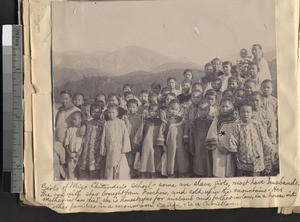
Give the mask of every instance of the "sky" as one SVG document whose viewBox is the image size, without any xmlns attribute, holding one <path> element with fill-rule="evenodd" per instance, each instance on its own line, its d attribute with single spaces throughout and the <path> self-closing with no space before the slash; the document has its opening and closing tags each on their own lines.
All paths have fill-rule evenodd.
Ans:
<svg viewBox="0 0 300 222">
<path fill-rule="evenodd" d="M 108 51 L 113 51 L 126 46 L 135 45 L 145 47 L 172 58 L 185 58 L 190 61 L 199 64 L 203 64 L 215 57 L 219 57 L 237 54 L 241 48 L 251 49 L 252 44 L 259 43 L 266 49 L 275 49 L 275 0 L 208 0 L 204 1 L 194 0 L 164 0 L 162 1 L 135 1 L 87 2 L 83 3 L 73 2 L 55 2 L 52 6 L 52 47 L 54 51 L 66 51 L 77 50 L 90 52 L 99 50 Z"/>
</svg>

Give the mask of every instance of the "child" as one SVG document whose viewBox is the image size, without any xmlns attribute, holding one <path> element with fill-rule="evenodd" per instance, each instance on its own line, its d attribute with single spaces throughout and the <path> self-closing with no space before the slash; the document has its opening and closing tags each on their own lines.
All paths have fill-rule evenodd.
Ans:
<svg viewBox="0 0 300 222">
<path fill-rule="evenodd" d="M 193 156 L 193 166 L 192 170 L 195 177 L 212 177 L 212 156 L 211 151 L 205 148 L 205 143 L 208 131 L 212 123 L 213 119 L 208 116 L 210 109 L 210 104 L 207 100 L 203 99 L 199 101 L 198 110 L 198 117 L 193 120 L 190 129 L 191 133 L 189 139 L 189 150 Z"/>
<path fill-rule="evenodd" d="M 157 140 L 157 145 L 162 147 L 163 151 L 167 153 L 167 176 L 172 178 L 173 177 L 189 177 L 189 160 L 187 151 L 188 149 L 188 143 L 187 126 L 183 118 L 178 116 L 180 109 L 180 103 L 176 100 L 172 100 L 168 107 L 168 114 L 166 120 L 164 120 L 160 128 L 159 133 Z"/>
<path fill-rule="evenodd" d="M 171 101 L 176 99 L 178 97 L 173 93 L 169 93 L 166 95 L 165 102 L 163 105 L 164 106 L 159 107 L 161 108 L 161 117 L 162 119 L 166 119 L 167 111 L 167 107 L 168 109 L 169 104 Z"/>
<path fill-rule="evenodd" d="M 76 93 L 75 95 L 74 93 L 73 100 L 73 104 L 80 109 L 81 109 L 84 102 L 84 96 L 80 93 Z"/>
<path fill-rule="evenodd" d="M 210 108 L 209 117 L 212 118 L 216 117 L 218 114 L 218 109 L 216 103 L 217 98 L 217 94 L 215 90 L 211 89 L 209 91 L 208 89 L 205 95 L 205 99 L 207 99 L 210 104 Z"/>
<path fill-rule="evenodd" d="M 102 108 L 102 111 L 106 109 L 106 97 L 105 93 L 100 93 L 96 95 L 95 99 L 95 103 L 100 104 Z"/>
<path fill-rule="evenodd" d="M 263 95 L 262 100 L 262 108 L 270 115 L 274 116 L 275 119 L 279 118 L 278 117 L 278 107 L 277 97 L 276 99 L 273 95 L 272 97 L 273 89 L 273 85 L 272 80 L 269 80 L 267 79 L 263 81 L 261 85 L 261 91 Z"/>
<path fill-rule="evenodd" d="M 237 78 L 233 76 L 232 76 L 228 78 L 228 84 L 227 89 L 232 90 L 230 91 L 235 92 L 239 86 L 239 83 L 238 78 Z"/>
<path fill-rule="evenodd" d="M 259 68 L 258 69 L 258 64 L 256 63 L 250 62 L 252 63 L 249 63 L 248 69 L 248 73 L 251 79 L 255 80 L 255 91 L 261 90 L 260 89 L 260 85 L 261 83 L 260 78 L 258 74 Z"/>
<path fill-rule="evenodd" d="M 222 82 L 222 86 L 220 90 L 223 92 L 223 91 L 227 89 L 228 82 L 228 78 L 229 79 L 231 75 L 231 71 L 232 63 L 230 61 L 226 61 L 222 63 L 222 67 L 223 69 L 224 75 L 223 75 L 219 77 L 220 78 Z"/>
<path fill-rule="evenodd" d="M 160 119 L 159 106 L 156 104 L 151 104 L 149 107 L 149 116 L 145 120 L 144 125 L 140 124 L 139 130 L 135 137 L 134 142 L 135 146 L 140 147 L 140 165 L 139 170 L 142 178 L 150 178 L 161 177 L 160 168 L 159 170 L 158 166 L 161 160 L 162 152 L 162 147 L 156 146 L 156 142 L 161 124 L 162 124 L 162 120 Z"/>
<path fill-rule="evenodd" d="M 120 99 L 120 107 L 126 110 L 127 110 L 127 101 L 131 99 L 134 99 L 134 95 L 132 91 L 127 91 L 123 94 L 125 95 Z"/>
<path fill-rule="evenodd" d="M 66 158 L 68 173 L 68 179 L 69 179 L 73 180 L 78 178 L 77 166 L 78 160 L 81 155 L 82 151 L 83 137 L 85 135 L 86 131 L 86 125 L 82 124 L 83 120 L 83 116 L 82 112 L 78 111 L 75 111 L 71 116 L 71 118 L 72 126 L 68 128 L 67 132 L 66 130 L 66 135 L 64 143 L 64 147 L 66 148 L 67 153 Z"/>
<path fill-rule="evenodd" d="M 199 103 L 203 97 L 202 96 L 202 92 L 200 91 L 193 91 L 191 95 L 191 104 L 186 111 L 184 117 L 186 119 L 188 119 L 189 125 L 190 126 L 193 120 L 197 117 L 198 111 L 198 107 Z"/>
<path fill-rule="evenodd" d="M 251 61 L 251 56 L 248 56 L 248 54 L 247 49 L 241 49 L 240 51 L 240 55 L 241 59 L 237 61 L 237 65 L 241 71 L 243 76 L 244 75 L 247 76 L 247 75 L 248 69 L 247 71 L 248 66 Z"/>
<path fill-rule="evenodd" d="M 259 74 L 261 83 L 263 80 L 268 79 L 272 80 L 272 79 L 269 67 L 267 60 L 263 57 L 262 46 L 259 44 L 254 44 L 252 47 L 252 52 L 253 58 L 252 62 L 257 63 L 258 65 L 259 70 L 260 74 Z"/>
<path fill-rule="evenodd" d="M 230 136 L 229 146 L 227 147 L 228 151 L 232 152 L 237 154 L 237 176 L 259 176 L 263 170 L 268 169 L 271 167 L 269 162 L 265 161 L 265 156 L 267 160 L 270 152 L 271 142 L 266 131 L 260 122 L 256 121 L 252 119 L 252 108 L 250 104 L 245 104 L 240 107 L 240 119 L 234 127 L 231 135 Z"/>
<path fill-rule="evenodd" d="M 190 101 L 191 97 L 190 91 L 191 87 L 192 84 L 190 80 L 186 79 L 184 79 L 181 84 L 182 89 L 182 93 L 177 96 L 178 99 L 181 104 L 188 103 Z"/>
<path fill-rule="evenodd" d="M 133 99 L 137 100 L 139 107 L 141 104 L 141 103 L 137 97 L 135 95 L 134 97 L 133 90 L 133 85 L 127 83 L 123 85 L 123 92 L 124 96 L 122 96 L 119 100 L 119 106 L 124 109 L 126 109 L 127 105 L 126 107 L 126 101 L 125 96 L 126 92 L 132 92 L 127 95 L 130 95 L 130 97 L 133 96 Z M 128 98 L 127 100 L 131 99 L 132 98 Z"/>
<path fill-rule="evenodd" d="M 158 104 L 158 94 L 154 92 L 150 92 L 152 93 L 149 93 L 149 104 Z"/>
<path fill-rule="evenodd" d="M 255 91 L 256 85 L 256 81 L 250 78 L 251 79 L 247 79 L 244 84 L 244 88 L 246 93 L 246 97 L 245 101 L 248 102 L 250 101 L 250 97 L 253 92 Z"/>
<path fill-rule="evenodd" d="M 86 102 L 82 105 L 82 109 L 81 110 L 84 116 L 86 121 L 88 122 L 88 121 L 92 120 L 91 111 L 91 104 Z"/>
<path fill-rule="evenodd" d="M 219 78 L 217 78 L 213 80 L 212 83 L 212 88 L 216 93 L 216 105 L 219 106 L 220 104 L 220 102 L 222 98 L 222 90 L 221 92 L 222 84 L 222 80 Z"/>
<path fill-rule="evenodd" d="M 141 102 L 141 106 L 139 108 L 139 113 L 144 115 L 147 116 L 148 114 L 149 100 L 148 102 L 149 96 L 149 92 L 146 90 L 141 90 L 139 94 L 139 98 Z"/>
<path fill-rule="evenodd" d="M 225 89 L 227 90 L 224 90 L 222 94 L 222 98 L 227 97 L 233 97 L 233 91 L 229 89 Z"/>
<path fill-rule="evenodd" d="M 101 139 L 103 132 L 103 127 L 105 122 L 104 119 L 100 118 L 102 113 L 102 107 L 99 103 L 95 103 L 91 105 L 91 113 L 92 119 L 87 123 L 87 127 L 85 141 L 82 154 L 78 162 L 79 170 L 79 180 L 88 179 L 104 179 L 104 173 L 105 161 L 100 155 L 100 145 Z"/>
<path fill-rule="evenodd" d="M 156 82 L 153 82 L 151 85 L 151 91 L 152 93 L 156 93 L 157 94 L 158 102 L 159 104 L 162 98 L 161 90 L 161 86 L 160 83 Z"/>
<path fill-rule="evenodd" d="M 191 69 L 185 69 L 183 73 L 184 79 L 186 79 L 192 81 L 193 77 L 193 73 Z"/>
<path fill-rule="evenodd" d="M 234 155 L 228 151 L 229 143 L 230 136 L 232 132 L 234 124 L 235 124 L 238 118 L 234 111 L 233 107 L 233 103 L 232 99 L 228 98 L 222 98 L 221 104 L 218 117 L 214 119 L 212 123 L 208 132 L 205 144 L 207 149 L 212 150 L 213 166 L 213 176 L 222 178 L 227 177 L 231 177 L 235 176 L 235 166 Z"/>
<path fill-rule="evenodd" d="M 100 154 L 105 157 L 106 161 L 105 170 L 105 178 L 110 180 L 115 179 L 123 179 L 129 176 L 129 170 L 127 162 L 124 154 L 130 154 L 131 148 L 130 143 L 129 134 L 124 121 L 119 119 L 118 118 L 118 105 L 112 103 L 107 107 L 108 121 L 104 125 L 100 148 Z"/>
<path fill-rule="evenodd" d="M 204 91 L 205 91 L 209 89 L 211 89 L 211 83 L 213 79 L 213 74 L 214 70 L 212 65 L 209 61 L 209 63 L 205 64 L 204 70 L 205 74 L 206 75 L 201 78 L 201 80 L 202 86 Z"/>
<path fill-rule="evenodd" d="M 246 101 L 246 91 L 243 89 L 237 89 L 234 93 L 234 109 L 238 112 L 240 108 Z"/>
<path fill-rule="evenodd" d="M 217 78 L 223 75 L 224 75 L 223 71 L 221 71 L 221 60 L 218 58 L 214 58 L 211 62 L 214 70 L 213 73 L 213 79 Z"/>
<path fill-rule="evenodd" d="M 140 127 L 143 127 L 143 116 L 137 113 L 138 111 L 138 102 L 134 99 L 129 99 L 127 103 L 128 114 L 126 115 L 125 116 L 124 120 L 129 133 L 130 142 L 131 146 L 131 150 L 132 160 L 135 160 L 136 156 L 137 151 L 138 153 L 138 148 L 134 143 L 134 139 L 136 135 L 142 133 L 138 131 Z M 131 171 L 131 178 L 138 178 L 138 171 L 137 173 L 134 169 L 130 169 Z"/>
<path fill-rule="evenodd" d="M 238 80 L 238 87 L 242 87 L 243 83 L 244 83 L 244 79 L 245 79 L 249 78 L 247 74 L 249 73 L 246 73 L 246 75 L 243 75 L 240 69 L 237 65 L 233 65 L 231 70 L 231 74 L 232 76 L 237 78 Z"/>
<path fill-rule="evenodd" d="M 118 106 L 118 116 L 116 116 L 120 119 L 124 118 L 123 117 L 127 112 L 127 110 L 119 106 L 119 96 L 115 93 L 110 93 L 108 96 L 108 105 L 114 104 Z M 107 110 L 105 110 L 103 115 L 105 120 L 108 121 L 109 117 L 108 116 Z"/>
<path fill-rule="evenodd" d="M 176 95 L 177 97 L 181 92 L 181 91 L 176 89 L 176 79 L 175 77 L 171 77 L 167 79 L 167 84 L 170 89 L 170 91 Z"/>
</svg>

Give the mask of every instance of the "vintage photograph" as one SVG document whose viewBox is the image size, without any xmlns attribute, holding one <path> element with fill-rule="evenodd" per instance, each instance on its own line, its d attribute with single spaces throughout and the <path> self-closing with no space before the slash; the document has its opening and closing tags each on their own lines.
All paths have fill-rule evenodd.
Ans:
<svg viewBox="0 0 300 222">
<path fill-rule="evenodd" d="M 113 8 L 105 2 L 87 2 L 83 4 L 72 3 L 52 5 L 52 54 L 53 130 L 54 134 L 53 151 L 53 161 L 54 180 L 116 180 L 184 178 L 210 178 L 276 176 L 279 172 L 278 137 L 278 124 L 275 12 L 275 1 L 261 1 L 261 4 L 255 4 L 251 1 L 234 0 L 230 1 L 215 0 L 202 2 L 173 0 L 158 1 L 118 1 Z"/>
</svg>

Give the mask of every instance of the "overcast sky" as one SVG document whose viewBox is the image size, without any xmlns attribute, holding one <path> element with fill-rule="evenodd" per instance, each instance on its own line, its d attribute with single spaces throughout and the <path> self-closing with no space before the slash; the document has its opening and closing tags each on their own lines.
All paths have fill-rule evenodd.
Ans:
<svg viewBox="0 0 300 222">
<path fill-rule="evenodd" d="M 166 0 L 162 1 L 99 2 L 96 4 L 92 2 L 79 3 L 54 2 L 52 10 L 53 20 L 53 49 L 59 51 L 79 50 L 88 51 L 95 51 L 99 50 L 112 51 L 130 45 L 136 45 L 149 48 L 170 57 L 186 58 L 192 62 L 203 64 L 215 57 L 221 57 L 238 53 L 241 48 L 250 49 L 252 44 L 259 43 L 265 48 L 275 49 L 275 0 L 208 0 L 204 1 L 196 0 Z"/>
</svg>

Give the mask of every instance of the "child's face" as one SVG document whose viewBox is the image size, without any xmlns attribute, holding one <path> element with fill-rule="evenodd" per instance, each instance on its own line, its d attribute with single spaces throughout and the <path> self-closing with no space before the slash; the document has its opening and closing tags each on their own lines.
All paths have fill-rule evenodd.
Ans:
<svg viewBox="0 0 300 222">
<path fill-rule="evenodd" d="M 100 117 L 102 112 L 100 108 L 92 108 L 91 111 L 91 115 L 94 120 L 98 120 Z"/>
<path fill-rule="evenodd" d="M 151 87 L 152 92 L 157 93 L 155 94 L 159 94 L 161 89 L 160 86 L 156 85 L 155 85 Z"/>
<path fill-rule="evenodd" d="M 259 110 L 261 106 L 261 100 L 260 96 L 256 95 L 254 95 L 250 97 L 250 103 L 254 111 L 255 110 Z"/>
<path fill-rule="evenodd" d="M 208 65 L 207 67 L 206 65 L 204 72 L 205 70 L 205 74 L 209 74 L 213 73 L 214 70 L 212 65 Z"/>
<path fill-rule="evenodd" d="M 162 92 L 162 95 L 165 96 L 169 93 L 171 92 L 169 88 L 164 88 Z"/>
<path fill-rule="evenodd" d="M 77 107 L 81 106 L 84 102 L 83 96 L 81 95 L 77 95 L 73 100 L 73 104 Z"/>
<path fill-rule="evenodd" d="M 263 95 L 268 96 L 270 96 L 272 94 L 273 88 L 272 83 L 264 83 L 263 85 L 262 83 L 261 90 L 263 94 Z"/>
<path fill-rule="evenodd" d="M 184 93 L 189 93 L 190 91 L 191 85 L 189 83 L 185 82 L 181 84 L 183 94 Z"/>
<path fill-rule="evenodd" d="M 132 91 L 131 87 L 129 86 L 125 86 L 123 89 L 123 91 L 124 93 L 128 91 Z"/>
<path fill-rule="evenodd" d="M 212 63 L 212 64 L 214 71 L 219 71 L 220 69 L 221 64 L 219 60 L 214 60 Z"/>
<path fill-rule="evenodd" d="M 159 110 L 158 106 L 151 106 L 149 109 L 149 116 L 158 116 L 159 114 Z"/>
<path fill-rule="evenodd" d="M 176 86 L 176 81 L 174 79 L 170 79 L 167 84 L 171 89 L 174 89 Z"/>
<path fill-rule="evenodd" d="M 222 114 L 226 114 L 233 110 L 233 104 L 231 102 L 227 101 L 223 101 L 221 104 L 220 109 L 220 113 Z"/>
<path fill-rule="evenodd" d="M 156 96 L 152 96 L 149 98 L 149 102 L 154 103 L 158 103 L 158 96 L 154 95 Z"/>
<path fill-rule="evenodd" d="M 198 114 L 201 119 L 203 119 L 207 118 L 208 115 L 210 111 L 210 107 L 209 103 L 204 103 L 198 106 Z"/>
<path fill-rule="evenodd" d="M 187 72 L 184 74 L 184 78 L 187 79 L 192 80 L 193 77 L 191 72 Z"/>
<path fill-rule="evenodd" d="M 223 67 L 222 65 L 224 73 L 228 75 L 231 73 L 231 67 L 228 63 L 227 65 L 223 65 Z"/>
<path fill-rule="evenodd" d="M 91 106 L 90 105 L 86 105 L 82 107 L 82 111 L 83 113 L 86 117 L 90 117 L 91 116 L 90 112 L 91 114 Z"/>
<path fill-rule="evenodd" d="M 201 84 L 194 84 L 192 88 L 192 92 L 197 91 L 201 91 L 199 92 L 203 93 L 203 89 Z"/>
<path fill-rule="evenodd" d="M 118 113 L 117 109 L 113 109 L 111 108 L 107 110 L 107 114 L 109 119 L 112 120 L 116 119 L 118 115 Z"/>
<path fill-rule="evenodd" d="M 165 100 L 165 104 L 168 105 L 171 101 L 175 99 L 176 98 L 171 95 L 167 95 Z"/>
<path fill-rule="evenodd" d="M 238 71 L 234 70 L 233 70 L 231 75 L 238 78 L 240 75 Z"/>
<path fill-rule="evenodd" d="M 218 81 L 213 81 L 212 83 L 212 87 L 215 91 L 219 91 L 221 89 L 222 85 L 221 81 L 217 80 Z"/>
<path fill-rule="evenodd" d="M 208 95 L 210 96 L 206 96 L 206 98 L 209 102 L 211 106 L 214 106 L 216 102 L 216 96 L 212 95 Z"/>
<path fill-rule="evenodd" d="M 246 95 L 244 91 L 240 90 L 236 91 L 236 92 L 234 96 L 235 102 L 240 104 L 244 102 L 245 102 Z"/>
<path fill-rule="evenodd" d="M 192 92 L 191 101 L 193 105 L 198 105 L 202 97 L 202 94 L 199 92 L 194 92 L 193 94 Z"/>
<path fill-rule="evenodd" d="M 168 112 L 172 117 L 177 116 L 180 111 L 180 104 L 176 103 L 173 104 L 168 107 Z"/>
<path fill-rule="evenodd" d="M 252 108 L 249 106 L 242 106 L 240 109 L 240 117 L 242 121 L 247 123 L 247 122 L 251 121 L 252 115 Z"/>
<path fill-rule="evenodd" d="M 231 91 L 235 91 L 237 89 L 238 85 L 237 81 L 229 81 L 228 84 L 228 89 L 233 90 Z"/>
<path fill-rule="evenodd" d="M 233 94 L 232 90 L 226 90 L 223 92 L 223 96 L 226 97 L 232 97 L 233 95 Z"/>
<path fill-rule="evenodd" d="M 129 103 L 127 108 L 128 108 L 129 113 L 132 114 L 133 114 L 137 113 L 138 109 L 138 107 L 136 103 Z"/>
<path fill-rule="evenodd" d="M 128 94 L 127 96 L 126 94 L 125 100 L 128 101 L 131 99 L 135 99 L 134 98 L 133 94 Z"/>
<path fill-rule="evenodd" d="M 119 102 L 116 96 L 111 96 L 113 97 L 108 98 L 108 104 L 114 104 L 119 105 Z"/>
<path fill-rule="evenodd" d="M 147 93 L 143 93 L 139 95 L 139 98 L 142 104 L 144 104 L 148 103 L 148 94 Z"/>
<path fill-rule="evenodd" d="M 72 114 L 71 122 L 72 120 L 72 124 L 74 127 L 78 127 L 81 126 L 82 118 L 80 114 L 74 114 L 73 116 Z"/>
<path fill-rule="evenodd" d="M 251 52 L 252 50 L 252 53 L 254 57 L 258 57 L 260 55 L 261 51 L 260 47 L 256 46 L 253 46 Z"/>
<path fill-rule="evenodd" d="M 252 93 L 255 89 L 255 84 L 251 82 L 247 82 L 249 83 L 246 83 L 244 87 L 247 94 L 247 95 L 251 95 Z"/>
<path fill-rule="evenodd" d="M 256 78 L 257 77 L 258 69 L 256 65 L 249 65 L 248 68 L 248 73 L 252 78 Z"/>
<path fill-rule="evenodd" d="M 105 97 L 104 95 L 98 95 L 96 98 L 96 102 L 103 104 L 107 103 L 106 102 Z"/>
<path fill-rule="evenodd" d="M 71 98 L 69 94 L 65 93 L 66 94 L 62 94 L 60 97 L 60 100 L 61 104 L 63 107 L 67 107 L 71 105 Z"/>
<path fill-rule="evenodd" d="M 247 56 L 247 50 L 243 49 L 240 51 L 240 54 L 241 58 L 246 58 Z"/>
</svg>

